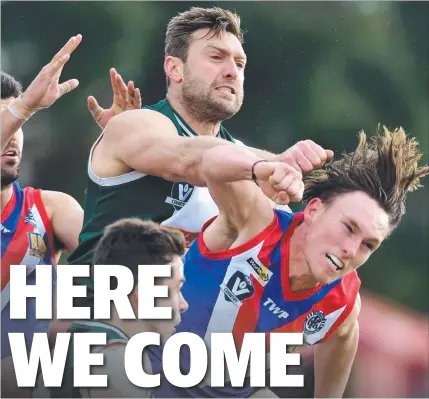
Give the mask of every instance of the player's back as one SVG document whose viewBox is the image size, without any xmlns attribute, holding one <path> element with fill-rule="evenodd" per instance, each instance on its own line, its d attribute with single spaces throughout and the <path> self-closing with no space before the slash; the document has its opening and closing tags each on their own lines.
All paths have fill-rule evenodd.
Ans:
<svg viewBox="0 0 429 399">
<path fill-rule="evenodd" d="M 353 273 L 345 278 L 303 293 L 293 293 L 289 286 L 288 255 L 289 239 L 303 215 L 276 210 L 273 222 L 253 239 L 240 246 L 226 251 L 210 252 L 205 245 L 202 233 L 186 254 L 185 263 L 186 282 L 182 290 L 183 294 L 189 305 L 189 309 L 182 316 L 182 322 L 177 328 L 177 332 L 191 332 L 200 336 L 209 346 L 211 333 L 232 332 L 238 351 L 241 346 L 245 333 L 254 332 L 297 332 L 304 333 L 304 344 L 315 344 L 327 339 L 333 331 L 333 326 L 342 322 L 351 311 L 360 285 L 357 275 Z M 173 387 L 164 379 L 156 395 L 162 397 L 245 397 L 251 393 L 251 388 L 214 388 L 203 386 L 180 390 Z M 188 372 L 190 363 L 189 352 L 182 350 L 181 365 L 183 374 Z M 161 372 L 160 351 L 151 352 L 154 372 Z"/>
<path fill-rule="evenodd" d="M 40 190 L 29 188 L 22 189 L 18 182 L 14 182 L 12 197 L 2 212 L 1 223 L 1 287 L 2 291 L 1 342 L 1 353 L 2 359 L 10 354 L 10 349 L 8 337 L 8 332 L 24 332 L 27 344 L 31 342 L 34 332 L 47 332 L 49 328 L 48 320 L 35 320 L 35 299 L 27 299 L 27 316 L 25 320 L 10 320 L 10 285 L 10 265 L 26 265 L 27 271 L 27 285 L 35 284 L 36 272 L 36 264 L 53 265 L 52 278 L 56 280 L 54 239 L 51 224 L 43 203 Z"/>
</svg>

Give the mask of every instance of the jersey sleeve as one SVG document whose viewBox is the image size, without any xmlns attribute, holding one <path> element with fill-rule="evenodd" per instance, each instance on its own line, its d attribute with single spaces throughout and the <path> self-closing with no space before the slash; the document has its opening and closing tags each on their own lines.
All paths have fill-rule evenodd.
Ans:
<svg viewBox="0 0 429 399">
<path fill-rule="evenodd" d="M 326 342 L 332 335 L 342 324 L 347 318 L 353 310 L 359 291 L 361 284 L 361 282 L 355 270 L 344 278 L 342 282 L 336 288 L 337 290 L 336 295 L 340 298 L 346 298 L 346 306 L 344 310 L 320 342 L 321 343 Z"/>
</svg>

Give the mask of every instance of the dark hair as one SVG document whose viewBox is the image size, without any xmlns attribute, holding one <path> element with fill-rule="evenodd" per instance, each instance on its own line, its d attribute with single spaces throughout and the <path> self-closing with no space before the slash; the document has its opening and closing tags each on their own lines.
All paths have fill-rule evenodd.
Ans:
<svg viewBox="0 0 429 399">
<path fill-rule="evenodd" d="M 240 27 L 240 18 L 236 13 L 217 7 L 209 8 L 193 7 L 188 10 L 179 14 L 171 19 L 167 28 L 165 43 L 165 56 L 172 56 L 180 58 L 184 62 L 186 62 L 190 40 L 190 36 L 199 29 L 208 28 L 211 33 L 215 36 L 225 32 L 229 32 L 236 36 L 242 44 L 243 40 L 243 33 Z"/>
<path fill-rule="evenodd" d="M 306 202 L 314 198 L 319 198 L 328 205 L 339 195 L 355 191 L 363 191 L 379 203 L 389 216 L 391 232 L 399 225 L 401 218 L 405 212 L 405 204 L 407 193 L 421 188 L 420 179 L 429 173 L 429 166 L 418 167 L 422 154 L 418 148 L 417 139 L 408 137 L 402 127 L 391 132 L 384 126 L 382 130 L 379 126 L 376 134 L 368 144 L 365 132 L 360 132 L 359 144 L 354 152 L 342 154 L 341 159 L 329 161 L 322 169 L 316 170 L 304 177 L 305 188 L 303 198 Z"/>
<path fill-rule="evenodd" d="M 128 218 L 119 220 L 105 228 L 103 236 L 96 246 L 93 261 L 93 265 L 122 265 L 128 267 L 137 275 L 138 265 L 149 265 L 158 264 L 162 265 L 170 263 L 174 256 L 183 256 L 185 251 L 185 240 L 183 234 L 178 231 L 163 227 L 151 221 L 145 221 L 135 218 Z"/>
<path fill-rule="evenodd" d="M 22 84 L 18 81 L 12 76 L 2 71 L 1 74 L 1 99 L 7 99 L 12 97 L 16 98 L 20 96 L 22 93 Z"/>
</svg>

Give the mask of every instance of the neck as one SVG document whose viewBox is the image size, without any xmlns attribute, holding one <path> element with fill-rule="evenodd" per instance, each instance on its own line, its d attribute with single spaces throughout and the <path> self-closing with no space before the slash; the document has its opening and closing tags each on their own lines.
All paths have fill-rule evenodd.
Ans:
<svg viewBox="0 0 429 399">
<path fill-rule="evenodd" d="M 315 287 L 319 284 L 313 275 L 304 254 L 304 244 L 307 231 L 306 225 L 302 224 L 297 226 L 290 240 L 289 259 L 289 283 L 292 292 L 309 290 Z"/>
<path fill-rule="evenodd" d="M 175 94 L 168 92 L 166 97 L 169 102 L 176 112 L 177 111 L 182 118 L 194 131 L 197 135 L 214 136 L 218 134 L 220 127 L 222 121 L 214 121 L 200 120 L 196 114 L 192 112 L 190 108 L 185 106 L 177 94 Z"/>
<path fill-rule="evenodd" d="M 2 212 L 7 205 L 12 197 L 13 189 L 12 185 L 10 185 L 6 187 L 1 189 L 1 210 Z"/>
<path fill-rule="evenodd" d="M 116 311 L 116 309 L 112 308 L 110 321 L 108 319 L 107 323 L 120 329 L 130 338 L 137 333 L 144 332 L 151 332 L 150 326 L 143 320 L 124 320 L 120 319 Z"/>
</svg>

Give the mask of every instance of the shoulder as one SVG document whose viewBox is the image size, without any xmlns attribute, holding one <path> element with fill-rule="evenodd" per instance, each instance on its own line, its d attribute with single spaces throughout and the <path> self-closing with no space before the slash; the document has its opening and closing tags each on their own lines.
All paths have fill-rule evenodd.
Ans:
<svg viewBox="0 0 429 399">
<path fill-rule="evenodd" d="M 153 390 L 149 388 L 141 388 L 133 384 L 128 378 L 125 368 L 125 362 L 124 364 L 126 344 L 114 344 L 101 351 L 104 356 L 104 365 L 97 368 L 97 372 L 108 376 L 108 388 L 91 389 L 91 397 L 97 397 L 101 398 L 108 397 L 123 397 L 138 398 L 153 397 Z M 143 370 L 148 374 L 152 373 L 149 360 L 147 359 L 147 355 L 143 354 Z"/>
<path fill-rule="evenodd" d="M 361 307 L 361 301 L 360 294 L 358 293 L 355 300 L 353 307 L 350 313 L 344 321 L 335 332 L 335 335 L 340 338 L 345 338 L 349 336 L 358 329 L 359 325 L 358 324 L 358 317 L 360 313 Z"/>
<path fill-rule="evenodd" d="M 83 212 L 82 208 L 78 202 L 71 196 L 65 193 L 56 191 L 41 190 L 41 199 L 50 219 L 53 217 L 56 212 L 73 212 L 74 215 L 77 212 Z"/>
<path fill-rule="evenodd" d="M 155 110 L 147 109 L 139 109 L 137 110 L 128 110 L 112 118 L 107 125 L 104 132 L 105 138 L 122 138 L 127 137 L 136 132 L 140 133 L 144 131 L 146 133 L 154 132 L 161 136 L 171 131 L 176 135 L 176 128 L 173 122 L 165 115 Z"/>
</svg>

